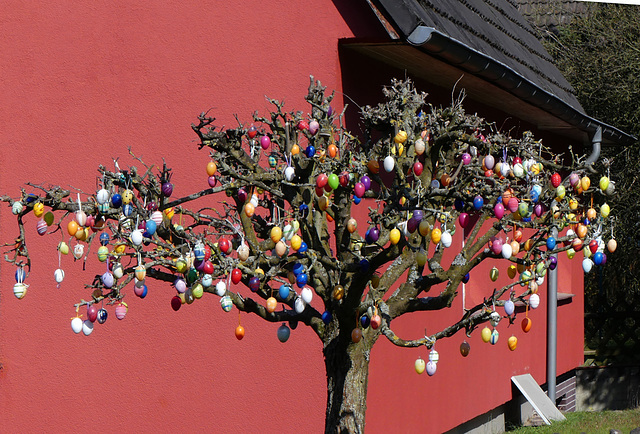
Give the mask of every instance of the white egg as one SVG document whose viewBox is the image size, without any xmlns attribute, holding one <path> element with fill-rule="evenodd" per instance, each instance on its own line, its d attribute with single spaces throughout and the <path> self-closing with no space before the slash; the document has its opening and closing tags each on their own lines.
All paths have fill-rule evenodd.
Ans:
<svg viewBox="0 0 640 434">
<path fill-rule="evenodd" d="M 308 304 L 312 302 L 311 301 L 313 297 L 313 293 L 311 289 L 307 287 L 306 287 L 302 289 L 301 293 L 301 297 L 304 302 Z"/>
<path fill-rule="evenodd" d="M 294 303 L 294 308 L 297 314 L 298 313 L 302 313 L 304 310 L 306 306 L 305 303 L 301 297 L 297 297 Z"/>
<path fill-rule="evenodd" d="M 18 201 L 17 201 L 13 203 L 12 208 L 12 212 L 15 216 L 16 215 L 20 214 L 23 210 L 24 207 L 22 203 Z"/>
<path fill-rule="evenodd" d="M 248 259 L 250 252 L 249 248 L 246 244 L 242 244 L 237 250 L 238 258 L 241 261 L 245 261 Z"/>
<path fill-rule="evenodd" d="M 540 301 L 539 295 L 537 294 L 531 294 L 529 301 L 529 304 L 532 309 L 536 309 L 539 305 Z"/>
<path fill-rule="evenodd" d="M 216 287 L 216 294 L 222 297 L 226 292 L 226 283 L 223 281 L 221 280 L 217 282 Z"/>
<path fill-rule="evenodd" d="M 98 204 L 102 204 L 106 203 L 109 199 L 109 193 L 106 189 L 102 189 L 97 192 L 96 196 L 96 200 Z"/>
<path fill-rule="evenodd" d="M 77 223 L 81 226 L 85 226 L 87 218 L 87 216 L 85 212 L 81 210 L 80 210 L 76 212 L 75 216 Z"/>
<path fill-rule="evenodd" d="M 513 251 L 511 245 L 508 243 L 504 243 L 502 246 L 501 252 L 502 256 L 506 259 L 509 259 L 512 255 Z"/>
<path fill-rule="evenodd" d="M 295 175 L 295 170 L 293 167 L 289 166 L 287 166 L 284 171 L 284 173 L 285 179 L 289 182 L 290 182 L 294 179 Z"/>
<path fill-rule="evenodd" d="M 582 267 L 585 273 L 589 273 L 591 270 L 594 264 L 592 260 L 588 258 L 584 258 L 582 262 Z M 584 249 L 587 250 L 589 249 Z"/>
<path fill-rule="evenodd" d="M 122 265 L 119 263 L 115 263 L 112 268 L 112 273 L 116 279 L 119 279 L 123 277 L 124 270 Z"/>
<path fill-rule="evenodd" d="M 13 288 L 14 294 L 18 299 L 21 299 L 26 295 L 27 291 L 28 285 L 25 284 L 21 282 L 15 284 Z"/>
<path fill-rule="evenodd" d="M 450 247 L 452 243 L 452 236 L 450 232 L 448 231 L 446 231 L 441 234 L 441 241 L 442 245 L 446 248 Z"/>
<path fill-rule="evenodd" d="M 76 317 L 72 319 L 71 323 L 71 327 L 73 331 L 73 332 L 77 334 L 81 332 L 83 327 L 83 322 L 81 318 L 77 317 Z"/>
<path fill-rule="evenodd" d="M 80 244 L 77 244 L 74 246 L 73 253 L 74 258 L 79 259 L 83 256 L 84 252 L 84 245 Z"/>
<path fill-rule="evenodd" d="M 57 283 L 61 283 L 64 279 L 65 275 L 64 270 L 60 269 L 56 269 L 54 272 L 54 278 Z"/>
<path fill-rule="evenodd" d="M 395 160 L 394 159 L 392 156 L 387 156 L 384 160 L 383 162 L 383 166 L 386 172 L 391 172 L 394 168 L 395 164 Z"/>
<path fill-rule="evenodd" d="M 258 196 L 255 194 L 253 194 L 250 200 L 250 202 L 256 209 L 258 206 Z"/>
<path fill-rule="evenodd" d="M 142 232 L 139 230 L 134 230 L 131 234 L 131 240 L 134 245 L 139 246 L 141 243 L 142 245 L 143 237 Z"/>
<path fill-rule="evenodd" d="M 89 320 L 85 320 L 82 324 L 82 331 L 85 336 L 86 336 L 90 335 L 93 331 L 94 326 L 92 322 Z"/>
</svg>

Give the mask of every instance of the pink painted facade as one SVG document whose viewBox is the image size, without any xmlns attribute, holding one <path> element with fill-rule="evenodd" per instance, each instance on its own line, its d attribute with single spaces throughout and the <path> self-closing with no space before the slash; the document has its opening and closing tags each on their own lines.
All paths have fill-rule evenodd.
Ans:
<svg viewBox="0 0 640 434">
<path fill-rule="evenodd" d="M 162 157 L 174 171 L 175 195 L 183 195 L 204 187 L 207 152 L 198 152 L 190 125 L 199 113 L 210 108 L 221 126 L 234 124 L 233 113 L 247 121 L 254 110 L 266 111 L 265 96 L 286 100 L 286 108 L 308 110 L 304 97 L 311 73 L 329 88 L 342 92 L 347 60 L 340 61 L 337 42 L 342 38 L 382 38 L 387 37 L 365 2 L 346 6 L 341 1 L 298 2 L 117 2 L 83 5 L 72 2 L 43 3 L 36 7 L 20 1 L 9 0 L 0 6 L 0 61 L 1 129 L 0 192 L 16 197 L 25 182 L 60 185 L 90 193 L 95 187 L 98 164 L 109 164 L 118 156 L 121 166 L 134 165 L 127 148 L 150 164 L 162 164 Z M 83 285 L 102 269 L 97 261 L 82 263 L 69 256 L 61 258 L 67 276 L 58 290 L 53 279 L 60 233 L 39 237 L 35 231 L 35 216 L 26 217 L 33 264 L 27 297 L 19 301 L 12 294 L 14 267 L 2 262 L 0 273 L 0 432 L 66 432 L 79 429 L 118 432 L 316 432 L 323 430 L 326 395 L 321 343 L 302 325 L 285 345 L 276 340 L 276 326 L 243 314 L 240 319 L 247 332 L 243 341 L 236 341 L 237 311 L 223 313 L 216 297 L 207 296 L 177 313 L 170 309 L 171 288 L 159 282 L 144 300 L 130 297 L 127 319 L 118 322 L 111 308 L 109 320 L 89 337 L 74 335 L 69 326 L 73 303 L 89 295 Z M 540 382 L 545 382 L 545 290 L 540 308 L 530 314 L 535 325 L 525 336 L 518 325 L 500 328 L 502 342 L 494 347 L 482 343 L 478 332 L 468 339 L 473 350 L 467 359 L 458 353 L 461 335 L 436 344 L 441 357 L 436 377 L 416 376 L 412 362 L 427 351 L 398 349 L 381 338 L 373 350 L 368 399 L 367 430 L 373 432 L 441 432 L 512 399 L 510 375 L 529 372 Z M 579 262 L 560 261 L 560 292 L 576 293 L 572 302 L 559 308 L 559 375 L 580 364 L 582 356 L 582 279 Z M 462 298 L 458 297 L 451 309 L 433 314 L 414 314 L 394 322 L 397 333 L 410 339 L 450 323 L 462 314 Z M 481 269 L 467 286 L 467 297 L 477 301 L 492 283 Z M 8 207 L 1 207 L 0 241 L 7 244 L 18 231 Z M 374 73 L 362 76 L 361 92 L 379 94 L 383 82 Z M 506 341 L 512 330 L 519 340 L 517 352 L 507 350 Z"/>
</svg>

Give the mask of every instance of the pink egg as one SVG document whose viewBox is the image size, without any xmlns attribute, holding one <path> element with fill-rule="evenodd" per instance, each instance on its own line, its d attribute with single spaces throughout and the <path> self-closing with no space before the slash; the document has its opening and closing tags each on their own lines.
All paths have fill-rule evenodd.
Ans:
<svg viewBox="0 0 640 434">
<path fill-rule="evenodd" d="M 45 221 L 43 220 L 39 220 L 36 226 L 37 231 L 39 235 L 45 235 L 47 229 L 47 225 Z"/>
<path fill-rule="evenodd" d="M 458 218 L 459 222 L 461 227 L 464 228 L 468 225 L 469 221 L 469 215 L 466 213 L 461 213 Z"/>
<path fill-rule="evenodd" d="M 117 306 L 116 305 L 115 312 L 116 318 L 120 320 L 124 319 L 127 313 L 128 309 L 126 305 L 122 303 Z"/>
<path fill-rule="evenodd" d="M 365 185 L 360 182 L 359 182 L 355 184 L 354 190 L 356 197 L 360 198 L 364 195 L 365 189 Z"/>
<path fill-rule="evenodd" d="M 260 138 L 260 142 L 261 146 L 264 150 L 268 149 L 271 144 L 271 141 L 269 137 L 265 135 Z"/>
<path fill-rule="evenodd" d="M 514 213 L 518 210 L 519 202 L 517 198 L 511 197 L 513 198 L 510 198 L 507 205 L 510 212 Z"/>
<path fill-rule="evenodd" d="M 502 203 L 500 202 L 498 202 L 494 207 L 494 213 L 496 217 L 496 218 L 500 219 L 504 216 L 505 210 L 505 209 Z"/>
</svg>

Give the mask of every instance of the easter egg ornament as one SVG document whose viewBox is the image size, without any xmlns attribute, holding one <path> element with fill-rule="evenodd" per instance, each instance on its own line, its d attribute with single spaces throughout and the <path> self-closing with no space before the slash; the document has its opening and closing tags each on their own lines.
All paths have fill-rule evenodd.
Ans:
<svg viewBox="0 0 640 434">
<path fill-rule="evenodd" d="M 532 324 L 532 322 L 530 318 L 527 317 L 523 318 L 523 319 L 521 323 L 521 327 L 524 332 L 527 333 L 530 331 Z"/>
<path fill-rule="evenodd" d="M 490 339 L 490 343 L 493 345 L 497 344 L 497 343 L 499 339 L 499 333 L 498 331 L 494 329 L 491 333 Z"/>
<path fill-rule="evenodd" d="M 481 332 L 481 337 L 483 341 L 483 342 L 488 343 L 491 339 L 491 329 L 488 327 L 484 327 Z"/>
<path fill-rule="evenodd" d="M 245 334 L 245 330 L 243 326 L 239 325 L 238 325 L 235 330 L 235 335 L 238 340 L 242 340 L 243 339 Z"/>
<path fill-rule="evenodd" d="M 277 332 L 277 337 L 280 342 L 283 343 L 287 342 L 290 336 L 291 331 L 290 330 L 286 323 L 282 323 L 282 325 L 278 327 Z"/>
<path fill-rule="evenodd" d="M 81 318 L 76 316 L 71 321 L 71 327 L 74 333 L 79 334 L 82 330 L 83 326 L 83 322 Z"/>
<path fill-rule="evenodd" d="M 104 324 L 106 321 L 108 317 L 108 313 L 106 309 L 104 308 L 102 308 L 98 310 L 97 315 L 97 322 L 100 324 Z"/>
<path fill-rule="evenodd" d="M 426 365 L 426 371 L 429 376 L 431 376 L 435 375 L 437 369 L 437 365 L 435 362 L 429 361 Z"/>
<path fill-rule="evenodd" d="M 463 357 L 467 357 L 469 355 L 470 351 L 470 345 L 465 339 L 460 345 L 460 352 Z"/>
<path fill-rule="evenodd" d="M 123 320 L 125 317 L 128 311 L 128 307 L 126 303 L 122 302 L 116 306 L 115 311 L 116 318 L 119 320 Z"/>
<path fill-rule="evenodd" d="M 426 364 L 425 360 L 420 357 L 418 357 L 414 363 L 414 368 L 417 374 L 423 374 L 426 368 Z"/>
<path fill-rule="evenodd" d="M 232 309 L 233 305 L 233 302 L 230 296 L 226 295 L 220 299 L 220 301 L 222 309 L 226 312 L 228 312 Z"/>
<path fill-rule="evenodd" d="M 512 335 L 508 340 L 508 347 L 511 351 L 515 351 L 517 346 L 517 343 L 518 341 L 516 337 Z"/>
</svg>

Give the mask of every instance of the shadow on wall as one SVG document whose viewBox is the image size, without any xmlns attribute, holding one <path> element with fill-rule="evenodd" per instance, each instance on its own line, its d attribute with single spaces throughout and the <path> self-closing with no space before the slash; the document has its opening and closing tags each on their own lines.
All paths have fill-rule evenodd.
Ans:
<svg viewBox="0 0 640 434">
<path fill-rule="evenodd" d="M 586 367 L 577 369 L 576 373 L 577 377 L 577 411 L 623 410 L 640 406 L 640 366 L 630 366 Z"/>
</svg>

